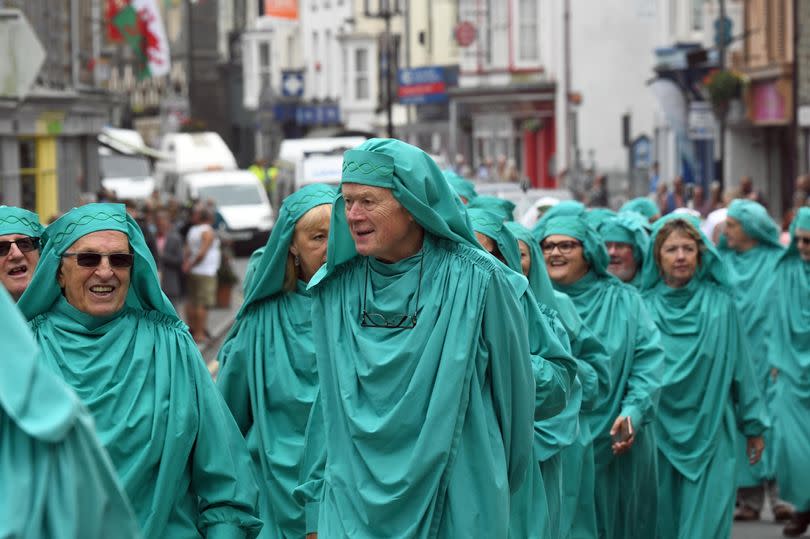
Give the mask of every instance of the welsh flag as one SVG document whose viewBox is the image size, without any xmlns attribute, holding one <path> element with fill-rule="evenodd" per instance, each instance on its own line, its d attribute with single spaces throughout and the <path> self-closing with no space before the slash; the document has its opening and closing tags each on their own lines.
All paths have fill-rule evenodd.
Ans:
<svg viewBox="0 0 810 539">
<path fill-rule="evenodd" d="M 107 0 L 106 7 L 106 16 L 108 36 L 112 42 L 123 42 L 129 45 L 141 61 L 145 69 L 138 75 L 141 79 L 169 74 L 170 64 L 170 55 L 169 46 L 161 16 L 156 0 Z"/>
</svg>

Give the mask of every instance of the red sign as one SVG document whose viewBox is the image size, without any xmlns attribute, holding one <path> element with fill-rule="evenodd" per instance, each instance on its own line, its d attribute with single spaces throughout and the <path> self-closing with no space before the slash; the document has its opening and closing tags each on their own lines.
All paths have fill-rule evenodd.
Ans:
<svg viewBox="0 0 810 539">
<path fill-rule="evenodd" d="M 293 20 L 297 20 L 299 16 L 298 4 L 298 0 L 264 0 L 264 16 Z"/>
<path fill-rule="evenodd" d="M 477 29 L 471 22 L 463 21 L 456 26 L 454 33 L 456 41 L 460 47 L 467 47 L 474 43 L 477 37 Z"/>
<path fill-rule="evenodd" d="M 399 98 L 421 95 L 446 93 L 446 84 L 443 82 L 436 82 L 434 83 L 417 84 L 408 86 L 400 86 L 398 92 Z"/>
<path fill-rule="evenodd" d="M 757 81 L 751 84 L 751 111 L 750 109 L 751 120 L 756 124 L 784 124 L 789 122 L 789 118 L 787 100 L 779 81 Z"/>
</svg>

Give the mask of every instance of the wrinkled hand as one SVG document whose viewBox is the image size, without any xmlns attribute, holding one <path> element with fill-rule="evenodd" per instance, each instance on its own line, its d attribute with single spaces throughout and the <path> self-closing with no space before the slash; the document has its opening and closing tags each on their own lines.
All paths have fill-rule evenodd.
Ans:
<svg viewBox="0 0 810 539">
<path fill-rule="evenodd" d="M 633 430 L 632 423 L 630 423 L 630 432 L 631 434 L 629 438 L 623 441 L 615 442 L 612 445 L 613 455 L 620 455 L 630 450 L 635 440 L 635 431 Z M 612 437 L 620 432 L 622 424 L 625 420 L 629 421 L 629 417 L 621 415 L 617 417 L 612 426 L 610 432 L 611 437 Z"/>
<path fill-rule="evenodd" d="M 747 439 L 747 449 L 746 453 L 749 458 L 749 463 L 752 465 L 756 464 L 761 459 L 762 453 L 765 447 L 764 440 L 760 435 L 756 437 L 751 437 Z"/>
</svg>

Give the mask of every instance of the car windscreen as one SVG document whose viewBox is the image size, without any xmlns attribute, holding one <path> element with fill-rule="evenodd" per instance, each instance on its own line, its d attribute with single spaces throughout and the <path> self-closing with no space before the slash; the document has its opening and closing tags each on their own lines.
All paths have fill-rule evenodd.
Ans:
<svg viewBox="0 0 810 539">
<path fill-rule="evenodd" d="M 200 187 L 198 191 L 200 200 L 212 199 L 220 206 L 258 205 L 263 203 L 258 186 L 249 184 L 228 184 L 226 185 L 213 185 Z"/>
<path fill-rule="evenodd" d="M 144 178 L 150 176 L 149 160 L 143 156 L 136 156 L 116 154 L 110 155 L 100 155 L 100 165 L 101 173 L 103 178 Z"/>
</svg>

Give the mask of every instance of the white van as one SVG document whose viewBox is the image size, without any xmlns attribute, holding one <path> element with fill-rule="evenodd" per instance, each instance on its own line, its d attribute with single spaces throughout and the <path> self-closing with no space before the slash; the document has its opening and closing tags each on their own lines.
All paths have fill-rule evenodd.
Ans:
<svg viewBox="0 0 810 539">
<path fill-rule="evenodd" d="M 119 199 L 143 200 L 149 197 L 155 189 L 156 183 L 152 173 L 150 157 L 157 157 L 159 154 L 146 146 L 143 139 L 139 133 L 133 130 L 105 127 L 98 136 L 99 146 L 99 163 L 101 183 L 104 188 L 114 192 Z"/>
<path fill-rule="evenodd" d="M 274 198 L 274 203 L 279 204 L 284 198 L 308 184 L 313 183 L 323 183 L 337 185 L 340 181 L 342 170 L 343 153 L 347 150 L 355 148 L 367 140 L 363 136 L 345 137 L 287 139 L 282 141 L 279 151 L 279 155 L 275 165 L 278 169 Z"/>
<path fill-rule="evenodd" d="M 243 170 L 201 172 L 185 174 L 179 177 L 174 194 L 181 203 L 187 203 L 194 200 L 204 202 L 210 199 L 214 200 L 224 222 L 223 236 L 231 240 L 238 246 L 248 246 L 254 248 L 265 244 L 268 238 L 274 223 L 273 210 L 264 188 L 254 174 Z"/>
<path fill-rule="evenodd" d="M 172 193 L 176 191 L 178 179 L 183 175 L 189 173 L 218 170 L 225 171 L 235 171 L 238 167 L 234 156 L 222 138 L 216 132 L 202 132 L 198 133 L 172 133 L 164 135 L 161 141 L 160 151 L 166 156 L 155 164 L 155 177 L 159 187 L 165 192 Z"/>
</svg>

